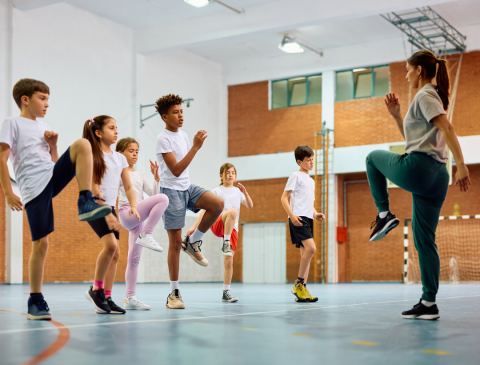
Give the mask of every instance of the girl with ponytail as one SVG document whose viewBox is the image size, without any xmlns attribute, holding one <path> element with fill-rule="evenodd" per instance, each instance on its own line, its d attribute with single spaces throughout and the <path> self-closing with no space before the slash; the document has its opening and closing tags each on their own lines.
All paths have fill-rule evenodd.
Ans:
<svg viewBox="0 0 480 365">
<path fill-rule="evenodd" d="M 386 178 L 401 188 L 412 193 L 413 206 L 412 227 L 415 246 L 418 252 L 423 288 L 423 294 L 418 304 L 414 305 L 412 309 L 402 313 L 403 318 L 435 320 L 439 318 L 439 311 L 435 302 L 439 284 L 440 262 L 435 241 L 435 234 L 441 210 L 448 191 L 449 175 L 446 166 L 448 159 L 447 145 L 455 158 L 456 166 L 455 185 L 459 185 L 461 192 L 467 192 L 471 183 L 460 145 L 453 127 L 445 115 L 449 104 L 449 78 L 446 60 L 438 59 L 432 51 L 422 50 L 413 54 L 406 62 L 406 79 L 413 88 L 419 90 L 408 110 L 404 119 L 402 119 L 399 99 L 392 92 L 386 95 L 385 102 L 387 109 L 394 119 L 406 144 L 405 155 L 400 155 L 387 151 L 373 151 L 366 159 L 367 175 L 374 201 L 379 213 L 374 223 L 370 241 L 380 240 L 391 230 L 399 224 L 399 220 L 390 211 Z"/>
<path fill-rule="evenodd" d="M 103 243 L 103 248 L 97 259 L 93 286 L 86 292 L 86 298 L 91 301 L 97 313 L 110 313 L 125 314 L 125 310 L 114 303 L 111 296 L 119 254 L 119 231 L 121 227 L 116 215 L 115 208 L 120 181 L 123 183 L 125 194 L 130 206 L 128 214 L 140 220 L 137 208 L 135 192 L 132 186 L 128 169 L 129 165 L 124 155 L 111 149 L 111 145 L 115 143 L 118 135 L 116 122 L 111 116 L 101 115 L 86 121 L 84 125 L 83 137 L 89 141 L 92 147 L 93 163 L 93 180 L 92 189 L 93 193 L 98 195 L 96 200 L 111 207 L 112 212 L 104 218 L 88 222 Z"/>
</svg>

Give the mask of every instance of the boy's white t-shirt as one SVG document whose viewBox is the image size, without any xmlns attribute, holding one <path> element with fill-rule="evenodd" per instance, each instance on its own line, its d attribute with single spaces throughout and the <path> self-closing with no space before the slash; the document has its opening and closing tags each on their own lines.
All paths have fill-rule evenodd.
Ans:
<svg viewBox="0 0 480 365">
<path fill-rule="evenodd" d="M 5 119 L 0 130 L 0 143 L 4 143 L 10 146 L 10 160 L 13 166 L 15 177 L 20 189 L 23 204 L 25 205 L 42 193 L 52 177 L 55 164 L 52 160 L 50 153 L 50 147 L 44 139 L 44 133 L 51 130 L 47 124 L 42 122 L 18 116 Z"/>
<path fill-rule="evenodd" d="M 143 173 L 136 171 L 130 171 L 129 173 L 132 186 L 135 192 L 136 198 L 137 203 L 144 200 L 144 192 L 149 196 L 155 195 L 159 193 L 160 188 L 160 184 L 155 179 L 152 187 L 151 183 L 148 180 Z M 120 178 L 120 186 L 118 192 L 118 199 L 119 197 L 118 206 L 130 205 L 130 204 L 126 195 L 122 180 Z"/>
<path fill-rule="evenodd" d="M 309 175 L 300 171 L 298 171 L 291 174 L 286 184 L 285 191 L 291 191 L 290 200 L 290 204 L 293 214 L 313 219 L 313 214 L 315 195 L 315 182 Z"/>
<path fill-rule="evenodd" d="M 238 225 L 240 213 L 240 206 L 245 199 L 245 195 L 241 192 L 239 188 L 235 187 L 218 186 L 218 187 L 212 190 L 214 194 L 223 198 L 224 202 L 224 207 L 223 212 L 224 212 L 230 209 L 236 209 L 238 212 L 234 228 L 238 233 Z"/>
<path fill-rule="evenodd" d="M 175 190 L 184 191 L 188 189 L 190 185 L 188 170 L 188 166 L 179 177 L 174 176 L 165 163 L 162 153 L 166 153 L 173 152 L 177 162 L 181 161 L 189 151 L 191 147 L 187 134 L 180 130 L 177 132 L 172 132 L 166 129 L 157 136 L 155 152 L 156 152 L 157 160 L 159 164 L 160 184 L 161 187 Z"/>
<path fill-rule="evenodd" d="M 123 169 L 129 166 L 125 156 L 118 152 L 115 151 L 111 154 L 103 152 L 104 160 L 106 164 L 107 168 L 105 173 L 101 181 L 100 189 L 103 196 L 105 200 L 107 205 L 112 206 L 116 205 L 117 194 L 119 189 L 120 184 L 121 176 Z"/>
</svg>

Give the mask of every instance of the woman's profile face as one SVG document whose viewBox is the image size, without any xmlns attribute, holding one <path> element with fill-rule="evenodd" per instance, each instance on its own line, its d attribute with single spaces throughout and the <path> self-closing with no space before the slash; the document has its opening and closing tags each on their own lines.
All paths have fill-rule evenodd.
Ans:
<svg viewBox="0 0 480 365">
<path fill-rule="evenodd" d="M 412 65 L 410 65 L 407 61 L 406 66 L 407 71 L 406 78 L 408 82 L 412 87 L 413 88 L 418 88 L 419 79 L 421 71 L 421 67 L 420 66 L 416 67 Z"/>
</svg>

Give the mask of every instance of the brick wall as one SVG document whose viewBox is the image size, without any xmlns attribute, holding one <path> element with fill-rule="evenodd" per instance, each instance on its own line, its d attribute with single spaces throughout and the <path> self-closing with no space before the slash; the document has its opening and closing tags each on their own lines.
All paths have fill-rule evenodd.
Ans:
<svg viewBox="0 0 480 365">
<path fill-rule="evenodd" d="M 268 81 L 232 86 L 228 87 L 228 153 L 229 157 L 263 154 L 292 151 L 300 144 L 314 145 L 314 133 L 320 131 L 322 127 L 321 110 L 321 104 L 280 109 L 268 110 Z"/>
<path fill-rule="evenodd" d="M 75 178 L 53 201 L 55 221 L 55 230 L 49 237 L 49 249 L 45 266 L 44 282 L 74 282 L 93 281 L 96 261 L 98 255 L 102 249 L 102 242 L 86 222 L 78 222 L 78 210 L 77 206 L 78 188 Z M 120 233 L 120 257 L 115 281 L 124 282 L 128 248 L 128 232 L 122 229 Z M 24 224 L 23 237 L 24 245 L 23 258 L 24 262 L 23 271 L 23 281 L 28 283 L 28 262 L 32 248 L 31 236 L 26 213 L 24 213 Z"/>
<path fill-rule="evenodd" d="M 5 283 L 5 279 L 6 268 L 5 266 L 6 254 L 5 250 L 6 246 L 6 204 L 5 197 L 3 191 L 0 186 L 0 232 L 3 232 L 0 236 L 0 284 Z"/>
</svg>

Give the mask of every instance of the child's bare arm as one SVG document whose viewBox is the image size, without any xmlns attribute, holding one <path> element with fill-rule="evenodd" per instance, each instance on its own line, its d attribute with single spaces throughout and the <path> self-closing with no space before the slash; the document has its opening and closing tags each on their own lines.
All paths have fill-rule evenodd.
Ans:
<svg viewBox="0 0 480 365">
<path fill-rule="evenodd" d="M 302 222 L 301 224 L 302 219 L 298 216 L 295 215 L 291 209 L 289 202 L 290 196 L 292 191 L 284 191 L 281 198 L 281 201 L 284 208 L 290 218 L 291 222 L 296 226 L 303 226 Z"/>
<path fill-rule="evenodd" d="M 315 209 L 315 208 L 313 209 L 314 213 L 314 219 L 317 219 L 319 221 L 325 221 L 326 217 L 323 213 L 318 213 Z"/>
<path fill-rule="evenodd" d="M 0 143 L 0 181 L 8 206 L 13 210 L 17 211 L 21 211 L 23 206 L 20 198 L 13 193 L 7 162 L 10 154 L 10 146 L 4 143 Z"/>
<path fill-rule="evenodd" d="M 207 137 L 207 132 L 204 130 L 200 130 L 195 136 L 193 140 L 193 146 L 187 154 L 181 161 L 177 161 L 175 157 L 173 152 L 162 153 L 164 160 L 167 166 L 174 176 L 179 177 L 183 172 L 190 164 L 198 151 L 203 145 L 204 142 Z"/>
<path fill-rule="evenodd" d="M 198 227 L 203 218 L 204 215 L 206 211 L 204 210 L 202 210 L 202 211 L 192 227 L 187 231 L 187 236 L 191 236 L 193 233 Z"/>
</svg>

